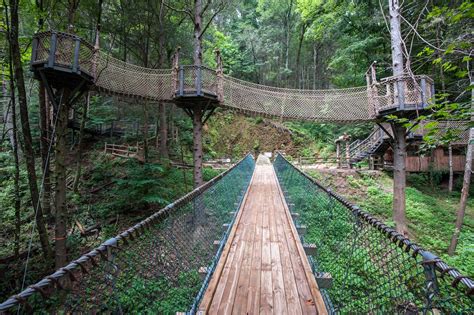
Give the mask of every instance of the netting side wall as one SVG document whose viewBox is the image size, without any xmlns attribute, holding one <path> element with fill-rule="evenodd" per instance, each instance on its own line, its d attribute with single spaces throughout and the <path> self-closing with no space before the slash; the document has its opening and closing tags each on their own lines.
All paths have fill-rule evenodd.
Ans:
<svg viewBox="0 0 474 315">
<path fill-rule="evenodd" d="M 230 228 L 223 225 L 232 221 L 238 209 L 249 184 L 254 168 L 254 159 L 249 155 L 225 174 L 175 202 L 133 228 L 106 242 L 93 251 L 75 261 L 67 267 L 59 270 L 30 288 L 0 305 L 0 312 L 23 312 L 96 313 L 100 312 L 113 313 L 134 313 L 139 312 L 169 314 L 179 311 L 187 311 L 199 302 L 198 294 L 205 285 L 203 277 L 199 272 L 200 268 L 212 266 L 218 259 L 213 241 L 224 239 Z"/>
<path fill-rule="evenodd" d="M 279 88 L 271 87 L 248 82 L 227 76 L 224 76 L 223 83 L 223 93 L 224 97 L 223 106 L 235 109 L 247 114 L 287 119 L 317 121 L 340 122 L 342 123 L 371 120 L 368 104 L 368 95 L 366 87 L 360 87 L 344 89 L 318 90 L 303 90 Z"/>
<path fill-rule="evenodd" d="M 453 313 L 468 313 L 474 310 L 473 301 L 474 283 L 471 279 L 461 276 L 456 270 L 457 278 L 448 273 L 455 271 L 437 257 L 425 251 L 379 221 L 350 204 L 341 197 L 327 190 L 305 174 L 300 171 L 279 155 L 274 164 L 279 181 L 292 212 L 300 213 L 297 224 L 307 225 L 307 233 L 303 241 L 316 244 L 318 253 L 313 257 L 315 272 L 330 272 L 333 279 L 333 285 L 327 292 L 336 312 L 347 313 L 419 313 L 430 312 Z"/>
</svg>

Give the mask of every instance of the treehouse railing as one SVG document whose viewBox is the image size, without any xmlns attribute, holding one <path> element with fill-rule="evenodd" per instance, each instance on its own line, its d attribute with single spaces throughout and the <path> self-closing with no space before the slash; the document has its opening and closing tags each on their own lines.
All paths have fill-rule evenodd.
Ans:
<svg viewBox="0 0 474 315">
<path fill-rule="evenodd" d="M 377 117 L 397 111 L 410 110 L 421 110 L 426 108 L 433 101 L 434 91 L 434 83 L 432 79 L 424 75 L 420 75 L 408 76 L 410 75 L 386 77 L 379 82 L 373 79 L 371 76 L 367 75 L 369 109 L 370 107 L 372 117 Z"/>
<path fill-rule="evenodd" d="M 150 313 L 167 314 L 191 310 L 197 306 L 215 267 L 252 176 L 255 163 L 251 155 L 248 155 L 233 167 L 124 232 L 104 242 L 98 247 L 21 292 L 0 304 L 0 313 L 63 313 L 74 314 L 117 313 Z M 201 267 L 207 267 L 205 275 L 200 274 Z M 221 240 L 217 249 L 214 240 Z"/>
<path fill-rule="evenodd" d="M 316 254 L 312 257 L 314 273 L 327 272 L 332 275 L 333 283 L 331 288 L 322 290 L 327 299 L 327 307 L 343 314 L 393 314 L 397 313 L 410 314 L 433 314 L 472 313 L 474 309 L 474 281 L 449 266 L 438 257 L 422 248 L 372 216 L 364 212 L 337 194 L 329 190 L 291 164 L 279 154 L 274 163 L 278 178 L 291 212 L 300 214 L 296 217 L 296 224 L 303 224 L 308 228 L 303 240 L 308 243 L 314 243 L 317 249 Z"/>
<path fill-rule="evenodd" d="M 78 74 L 83 73 L 90 77 L 94 77 L 94 57 L 95 49 L 91 44 L 77 36 L 67 33 L 52 31 L 48 31 L 35 34 L 33 41 L 32 48 L 31 67 L 42 66 L 46 68 L 59 70 Z"/>
<path fill-rule="evenodd" d="M 218 77 L 216 71 L 212 69 L 202 66 L 194 66 L 190 65 L 188 66 L 180 66 L 178 73 L 178 89 L 176 92 L 176 97 L 189 97 L 206 96 L 217 97 L 218 93 L 217 89 L 218 85 Z"/>
</svg>

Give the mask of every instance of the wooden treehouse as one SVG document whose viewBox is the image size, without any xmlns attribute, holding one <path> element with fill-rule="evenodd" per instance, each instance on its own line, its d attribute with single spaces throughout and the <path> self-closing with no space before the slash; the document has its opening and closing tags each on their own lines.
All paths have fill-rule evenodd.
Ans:
<svg viewBox="0 0 474 315">
<path fill-rule="evenodd" d="M 444 133 L 449 129 L 454 130 L 459 134 L 458 139 L 448 145 L 440 145 L 429 152 L 420 152 L 420 148 L 423 143 L 423 136 L 429 131 L 424 127 L 426 123 L 421 123 L 415 130 L 411 131 L 407 134 L 407 142 L 406 171 L 411 172 L 448 171 L 450 162 L 449 151 L 451 149 L 451 163 L 453 172 L 463 172 L 465 165 L 465 152 L 468 142 L 468 133 L 467 124 L 462 121 L 447 121 L 440 123 L 440 134 Z M 354 164 L 364 160 L 368 160 L 370 169 L 391 169 L 393 165 L 393 151 L 391 144 L 393 134 L 388 123 L 383 123 L 376 127 L 375 126 L 374 130 L 366 139 L 353 141 L 349 146 L 350 163 Z"/>
<path fill-rule="evenodd" d="M 375 69 L 375 64 L 372 64 L 366 75 L 369 109 L 373 118 L 380 121 L 388 115 L 394 115 L 401 118 L 413 118 L 425 111 L 433 102 L 433 98 L 435 94 L 433 80 L 427 76 L 423 75 L 408 75 L 387 77 L 377 81 Z"/>
</svg>

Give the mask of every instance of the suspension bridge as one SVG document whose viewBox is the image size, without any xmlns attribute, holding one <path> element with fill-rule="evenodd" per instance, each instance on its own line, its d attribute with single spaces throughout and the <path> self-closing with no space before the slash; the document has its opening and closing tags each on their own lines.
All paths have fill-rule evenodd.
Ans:
<svg viewBox="0 0 474 315">
<path fill-rule="evenodd" d="M 137 224 L 0 304 L 0 313 L 120 313 L 261 314 L 406 313 L 474 313 L 474 281 L 432 254 L 322 185 L 294 166 L 280 153 L 273 162 L 261 155 L 256 161 L 250 154 L 221 174 Z M 231 108 L 246 114 L 300 120 L 346 123 L 360 121 L 375 121 L 390 113 L 409 113 L 425 109 L 434 93 L 432 80 L 424 76 L 391 77 L 378 82 L 369 73 L 366 87 L 321 91 L 274 88 L 243 81 L 223 75 L 221 63 L 216 70 L 203 67 L 181 66 L 176 56 L 171 70 L 141 68 L 115 59 L 76 36 L 53 31 L 38 34 L 34 37 L 31 67 L 54 99 L 54 89 L 69 87 L 71 104 L 84 91 L 93 89 L 99 92 L 152 101 L 170 101 L 186 108 L 200 103 L 206 106 Z"/>
</svg>

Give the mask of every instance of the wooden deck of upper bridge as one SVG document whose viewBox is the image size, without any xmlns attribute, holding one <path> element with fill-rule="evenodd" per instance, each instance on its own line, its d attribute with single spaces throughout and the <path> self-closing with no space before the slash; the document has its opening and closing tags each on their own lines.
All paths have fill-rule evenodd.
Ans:
<svg viewBox="0 0 474 315">
<path fill-rule="evenodd" d="M 327 314 L 323 300 L 298 235 L 272 166 L 267 158 L 260 156 L 249 188 L 247 192 L 216 269 L 211 279 L 207 290 L 199 307 L 199 312 L 207 314 Z"/>
</svg>

